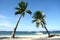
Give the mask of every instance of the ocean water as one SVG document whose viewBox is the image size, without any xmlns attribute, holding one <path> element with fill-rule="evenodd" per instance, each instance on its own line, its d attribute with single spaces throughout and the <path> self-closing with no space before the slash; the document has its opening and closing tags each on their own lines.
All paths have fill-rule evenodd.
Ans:
<svg viewBox="0 0 60 40">
<path fill-rule="evenodd" d="M 36 33 L 38 32 L 35 31 L 30 31 L 32 32 L 26 31 L 17 31 L 15 35 L 38 35 Z M 0 31 L 0 35 L 11 35 L 12 33 L 12 31 Z M 60 34 L 60 31 L 49 31 L 51 35 L 52 34 Z M 46 31 L 40 31 L 41 33 L 46 34 L 47 34 Z"/>
</svg>

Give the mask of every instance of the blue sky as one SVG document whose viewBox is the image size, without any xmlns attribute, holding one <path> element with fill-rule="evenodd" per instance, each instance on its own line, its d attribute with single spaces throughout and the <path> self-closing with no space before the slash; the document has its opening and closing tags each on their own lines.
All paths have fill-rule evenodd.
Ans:
<svg viewBox="0 0 60 40">
<path fill-rule="evenodd" d="M 34 12 L 38 10 L 43 11 L 46 16 L 46 23 L 47 23 L 46 27 L 47 27 L 49 31 L 56 30 L 60 30 L 60 0 L 25 0 L 23 1 L 28 2 L 28 10 L 29 8 L 32 12 L 33 15 L 34 13 Z M 15 7 L 18 7 L 18 3 L 22 0 L 0 0 L 0 31 L 13 31 L 13 30 L 20 15 L 15 15 L 15 10 L 16 12 Z M 22 17 L 22 18 L 18 26 L 17 31 L 43 31 L 41 30 L 45 31 L 45 29 L 40 26 L 39 28 L 36 28 L 34 23 L 32 23 L 32 19 L 33 20 L 31 15 L 30 17 L 30 15 L 26 13 L 25 17 Z"/>
</svg>

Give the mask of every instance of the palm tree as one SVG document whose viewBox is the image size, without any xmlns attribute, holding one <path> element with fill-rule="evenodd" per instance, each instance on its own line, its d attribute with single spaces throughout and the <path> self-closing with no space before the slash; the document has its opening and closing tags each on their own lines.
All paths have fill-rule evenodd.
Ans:
<svg viewBox="0 0 60 40">
<path fill-rule="evenodd" d="M 44 29 L 45 27 L 46 31 L 47 32 L 49 37 L 50 37 L 50 33 L 49 33 L 47 28 L 46 27 L 45 17 L 47 16 L 43 15 L 41 11 L 36 11 L 34 15 L 33 14 L 33 19 L 35 20 L 32 20 L 33 24 L 35 22 L 36 23 L 36 27 L 39 27 L 39 23 Z"/>
<path fill-rule="evenodd" d="M 28 3 L 26 3 L 23 1 L 21 1 L 18 5 L 20 6 L 15 8 L 17 11 L 16 10 L 15 15 L 19 14 L 20 16 L 18 20 L 16 25 L 12 34 L 12 38 L 16 37 L 15 36 L 16 30 L 18 26 L 19 22 L 22 17 L 24 17 L 25 13 L 26 12 L 30 14 L 31 14 L 33 13 L 29 10 L 27 10 Z"/>
</svg>

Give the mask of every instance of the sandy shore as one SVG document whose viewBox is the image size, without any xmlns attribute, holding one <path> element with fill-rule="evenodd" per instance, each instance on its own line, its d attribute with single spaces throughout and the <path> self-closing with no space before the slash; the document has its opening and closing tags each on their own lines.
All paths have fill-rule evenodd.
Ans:
<svg viewBox="0 0 60 40">
<path fill-rule="evenodd" d="M 20 35 L 14 36 L 17 38 L 11 38 L 11 36 L 6 35 L 4 36 L 0 36 L 0 40 L 60 40 L 60 36 L 58 36 L 48 37 L 48 35 Z"/>
</svg>

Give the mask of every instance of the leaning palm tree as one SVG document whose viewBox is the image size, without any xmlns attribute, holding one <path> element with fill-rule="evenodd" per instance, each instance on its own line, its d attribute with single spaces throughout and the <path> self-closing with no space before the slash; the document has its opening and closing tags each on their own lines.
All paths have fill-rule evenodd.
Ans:
<svg viewBox="0 0 60 40">
<path fill-rule="evenodd" d="M 19 14 L 20 16 L 18 20 L 16 25 L 12 34 L 12 38 L 16 37 L 15 36 L 16 30 L 18 26 L 19 22 L 22 17 L 24 17 L 25 13 L 26 12 L 30 14 L 33 13 L 29 10 L 27 10 L 28 3 L 26 3 L 23 1 L 21 1 L 18 5 L 20 6 L 14 9 L 18 10 L 15 12 L 15 15 Z"/>
<path fill-rule="evenodd" d="M 35 22 L 36 23 L 36 27 L 39 27 L 39 23 L 44 29 L 45 27 L 46 31 L 47 32 L 49 37 L 50 37 L 50 33 L 49 33 L 47 28 L 46 27 L 45 17 L 47 16 L 43 15 L 41 11 L 36 11 L 34 15 L 33 14 L 33 19 L 35 20 L 32 20 L 33 24 Z"/>
</svg>

